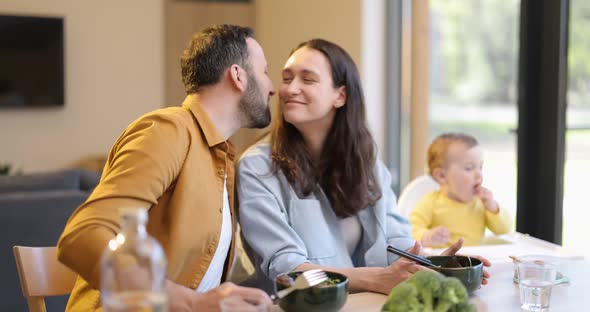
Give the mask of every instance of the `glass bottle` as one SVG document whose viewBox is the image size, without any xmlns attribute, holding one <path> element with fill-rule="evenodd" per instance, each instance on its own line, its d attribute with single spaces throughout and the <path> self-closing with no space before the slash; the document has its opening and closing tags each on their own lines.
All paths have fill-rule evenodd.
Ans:
<svg viewBox="0 0 590 312">
<path fill-rule="evenodd" d="M 108 312 L 130 311 L 129 312 L 141 311 L 166 312 L 168 304 L 165 285 L 166 279 L 166 259 L 162 248 L 158 242 L 146 232 L 146 226 L 148 218 L 147 210 L 139 208 L 126 208 L 120 210 L 120 217 L 121 231 L 114 239 L 110 240 L 107 247 L 103 253 L 101 261 L 101 295 L 103 311 Z"/>
</svg>

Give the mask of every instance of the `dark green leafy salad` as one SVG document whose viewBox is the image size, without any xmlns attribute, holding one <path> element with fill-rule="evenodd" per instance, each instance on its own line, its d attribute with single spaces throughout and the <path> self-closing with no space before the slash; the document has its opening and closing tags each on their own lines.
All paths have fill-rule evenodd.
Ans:
<svg viewBox="0 0 590 312">
<path fill-rule="evenodd" d="M 325 281 L 320 283 L 315 287 L 323 287 L 327 286 L 334 285 L 338 284 L 342 282 L 341 279 L 337 278 L 329 278 Z"/>
<path fill-rule="evenodd" d="M 419 271 L 405 281 L 392 289 L 385 303 L 382 308 L 381 312 L 476 312 L 476 307 L 468 302 L 469 298 L 468 294 L 464 286 L 458 279 L 451 277 L 446 277 L 439 273 L 434 271 Z"/>
</svg>

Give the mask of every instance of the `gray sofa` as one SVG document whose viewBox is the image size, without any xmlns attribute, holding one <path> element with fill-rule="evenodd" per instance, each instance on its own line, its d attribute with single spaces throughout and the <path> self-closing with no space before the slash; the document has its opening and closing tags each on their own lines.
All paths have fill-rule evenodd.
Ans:
<svg viewBox="0 0 590 312">
<path fill-rule="evenodd" d="M 0 234 L 2 238 L 0 242 L 0 263 L 5 263 L 0 271 L 0 306 L 2 311 L 28 311 L 27 304 L 22 294 L 14 259 L 12 247 L 16 245 L 33 246 L 55 246 L 69 216 L 89 195 L 100 179 L 100 174 L 85 170 L 74 169 L 55 172 L 17 176 L 0 176 Z M 46 302 L 48 311 L 64 311 L 67 296 L 61 297 L 47 298 Z"/>
</svg>

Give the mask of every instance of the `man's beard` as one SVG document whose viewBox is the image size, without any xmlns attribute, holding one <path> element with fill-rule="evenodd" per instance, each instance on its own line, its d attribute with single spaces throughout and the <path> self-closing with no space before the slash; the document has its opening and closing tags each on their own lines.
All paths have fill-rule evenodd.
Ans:
<svg viewBox="0 0 590 312">
<path fill-rule="evenodd" d="M 268 101 L 264 96 L 260 90 L 258 82 L 254 76 L 247 70 L 248 84 L 244 94 L 240 100 L 239 105 L 243 127 L 250 128 L 264 128 L 270 124 L 271 118 L 271 114 Z"/>
</svg>

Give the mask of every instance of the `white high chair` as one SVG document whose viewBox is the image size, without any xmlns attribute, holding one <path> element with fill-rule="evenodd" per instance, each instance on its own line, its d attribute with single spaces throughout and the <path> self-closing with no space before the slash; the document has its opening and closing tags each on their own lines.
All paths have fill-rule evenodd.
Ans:
<svg viewBox="0 0 590 312">
<path fill-rule="evenodd" d="M 412 210 L 413 210 L 420 199 L 427 194 L 439 188 L 439 184 L 429 175 L 422 175 L 411 181 L 403 190 L 400 195 L 397 203 L 398 209 L 401 214 L 407 218 Z"/>
</svg>

